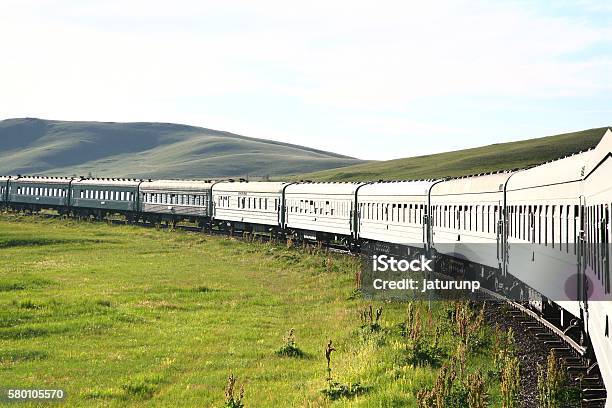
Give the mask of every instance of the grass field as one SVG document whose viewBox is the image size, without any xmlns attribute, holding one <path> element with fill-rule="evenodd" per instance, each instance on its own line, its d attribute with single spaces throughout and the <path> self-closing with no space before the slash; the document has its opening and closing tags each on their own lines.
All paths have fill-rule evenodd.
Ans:
<svg viewBox="0 0 612 408">
<path fill-rule="evenodd" d="M 495 171 L 528 167 L 594 147 L 601 139 L 607 127 L 569 133 L 514 142 L 496 144 L 475 148 L 429 155 L 377 162 L 372 162 L 300 175 L 294 180 L 333 181 L 355 181 L 423 179 L 464 176 Z"/>
<path fill-rule="evenodd" d="M 354 294 L 357 261 L 351 257 L 257 242 L 249 242 L 185 232 L 50 219 L 5 214 L 0 216 L 0 388 L 64 388 L 69 406 L 173 406 L 222 407 L 228 374 L 233 373 L 245 388 L 244 402 L 247 407 L 308 407 L 333 406 L 386 407 L 416 406 L 416 392 L 431 386 L 437 374 L 437 364 L 408 364 L 405 357 L 405 341 L 398 326 L 408 316 L 406 303 L 373 304 L 374 308 L 383 307 L 380 330 L 362 329 L 358 312 L 369 304 Z M 449 304 L 435 303 L 431 314 L 424 305 L 414 305 L 420 312 L 425 343 L 432 344 L 436 326 L 440 329 L 440 363 L 451 359 L 460 341 L 453 322 L 448 319 Z M 320 391 L 326 387 L 326 363 L 324 351 L 328 339 L 333 339 L 332 377 L 342 383 L 360 382 L 365 392 L 351 398 L 329 399 Z M 467 354 L 467 371 L 492 369 L 491 328 L 481 328 L 482 346 Z M 307 354 L 302 358 L 276 356 L 288 329 L 295 328 L 297 346 Z M 496 379 L 490 379 L 491 406 L 499 406 L 499 387 Z"/>
</svg>

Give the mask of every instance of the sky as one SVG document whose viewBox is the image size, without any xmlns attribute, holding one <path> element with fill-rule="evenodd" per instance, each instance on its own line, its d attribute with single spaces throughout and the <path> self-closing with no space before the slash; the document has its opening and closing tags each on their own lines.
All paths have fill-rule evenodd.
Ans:
<svg viewBox="0 0 612 408">
<path fill-rule="evenodd" d="M 392 159 L 612 125 L 612 2 L 608 1 L 388 1 L 234 1 L 0 0 L 0 118 L 33 117 L 62 120 L 145 121 L 182 123 L 314 147 L 365 159 Z"/>
</svg>

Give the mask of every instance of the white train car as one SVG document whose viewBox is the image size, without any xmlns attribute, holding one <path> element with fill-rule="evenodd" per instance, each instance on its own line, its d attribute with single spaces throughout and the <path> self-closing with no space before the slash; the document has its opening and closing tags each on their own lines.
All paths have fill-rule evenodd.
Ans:
<svg viewBox="0 0 612 408">
<path fill-rule="evenodd" d="M 289 183 L 281 182 L 242 182 L 220 182 L 212 186 L 213 214 L 214 221 L 221 227 L 228 226 L 238 230 L 244 230 L 250 227 L 253 231 L 266 232 L 273 230 L 279 230 L 281 226 L 280 211 L 282 203 L 283 190 Z"/>
<path fill-rule="evenodd" d="M 215 182 L 209 181 L 187 180 L 157 180 L 153 181 L 149 180 L 142 183 L 140 187 L 141 205 L 141 210 L 147 218 L 152 214 L 156 219 L 163 220 L 170 220 L 183 219 L 194 220 L 210 217 L 212 208 L 211 195 L 211 188 Z"/>
<path fill-rule="evenodd" d="M 608 129 L 601 141 L 592 152 L 584 168 L 583 177 L 584 224 L 581 239 L 580 263 L 582 271 L 591 283 L 591 295 L 586 307 L 586 325 L 602 376 L 609 395 L 606 402 L 606 408 L 612 408 L 612 397 L 610 393 L 612 388 L 612 269 L 610 260 L 612 231 L 612 224 L 610 219 L 612 206 L 612 186 L 610 177 L 612 173 L 612 131 Z"/>
<path fill-rule="evenodd" d="M 497 173 L 446 180 L 432 185 L 430 195 L 431 215 L 431 225 L 432 231 L 430 244 L 438 253 L 467 260 L 479 265 L 495 269 L 501 268 L 503 262 L 502 257 L 501 222 L 503 218 L 504 188 L 506 181 L 512 176 L 512 172 Z"/>
<path fill-rule="evenodd" d="M 581 216 L 580 212 L 582 180 L 581 171 L 591 152 L 585 152 L 517 172 L 508 182 L 506 189 L 506 199 L 507 223 L 506 228 L 508 261 L 507 272 L 522 282 L 561 306 L 575 316 L 580 316 L 580 306 L 578 302 L 578 290 L 576 238 L 581 229 Z M 536 305 L 540 299 L 535 299 Z"/>
<path fill-rule="evenodd" d="M 285 193 L 285 211 L 286 227 L 301 239 L 312 240 L 330 239 L 334 241 L 351 241 L 354 237 L 354 216 L 356 191 L 364 183 L 298 183 L 287 186 Z"/>
<path fill-rule="evenodd" d="M 363 185 L 358 188 L 357 195 L 358 219 L 359 219 L 358 230 L 359 239 L 397 244 L 411 247 L 426 248 L 427 231 L 424 227 L 424 218 L 427 214 L 429 190 L 434 183 L 433 181 L 400 181 L 398 182 L 380 182 Z"/>
</svg>

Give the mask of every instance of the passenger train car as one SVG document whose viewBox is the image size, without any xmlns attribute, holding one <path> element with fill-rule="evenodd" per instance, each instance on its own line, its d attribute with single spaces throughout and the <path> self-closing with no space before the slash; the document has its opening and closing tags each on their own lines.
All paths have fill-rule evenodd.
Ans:
<svg viewBox="0 0 612 408">
<path fill-rule="evenodd" d="M 0 177 L 0 200 L 3 206 L 16 210 L 35 211 L 49 207 L 63 214 L 101 218 L 112 213 L 122 214 L 130 221 L 161 222 L 193 221 L 206 228 L 271 234 L 306 241 L 342 244 L 355 251 L 366 245 L 427 252 L 442 265 L 461 275 L 480 279 L 486 286 L 506 296 L 523 301 L 579 344 L 586 357 L 596 361 L 607 389 L 612 389 L 612 307 L 610 254 L 612 189 L 612 131 L 608 130 L 596 148 L 530 168 L 457 178 L 393 182 L 343 183 L 149 180 L 35 177 Z M 612 398 L 608 398 L 606 408 L 612 408 Z"/>
<path fill-rule="evenodd" d="M 194 222 L 199 221 L 201 227 L 206 225 L 203 220 L 210 219 L 212 212 L 211 187 L 215 185 L 213 181 L 183 180 L 148 180 L 141 183 L 139 188 L 141 217 L 147 221 L 154 223 L 165 221 L 173 223 L 184 220 Z"/>
<path fill-rule="evenodd" d="M 212 200 L 214 204 L 213 217 L 218 227 L 222 229 L 245 230 L 257 232 L 279 232 L 283 221 L 280 209 L 284 190 L 288 184 L 281 182 L 264 182 L 252 183 L 242 181 L 238 182 L 220 182 L 214 185 Z"/>
</svg>

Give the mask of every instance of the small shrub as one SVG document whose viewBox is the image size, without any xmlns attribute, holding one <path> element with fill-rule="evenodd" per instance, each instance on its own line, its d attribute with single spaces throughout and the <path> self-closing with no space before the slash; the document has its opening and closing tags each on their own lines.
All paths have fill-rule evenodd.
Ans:
<svg viewBox="0 0 612 408">
<path fill-rule="evenodd" d="M 161 377 L 156 375 L 152 375 L 154 376 L 149 376 L 133 378 L 128 382 L 122 385 L 121 387 L 127 396 L 143 399 L 148 399 L 152 398 L 154 394 L 157 390 L 159 386 L 159 384 L 163 381 Z"/>
<path fill-rule="evenodd" d="M 369 387 L 363 386 L 361 383 L 357 382 L 346 384 L 335 381 L 332 376 L 331 361 L 331 356 L 332 352 L 336 351 L 332 344 L 332 340 L 329 340 L 325 350 L 325 355 L 327 363 L 327 376 L 326 380 L 327 384 L 326 388 L 322 389 L 321 391 L 325 396 L 331 400 L 335 400 L 341 398 L 349 398 L 367 392 Z"/>
<path fill-rule="evenodd" d="M 430 341 L 421 336 L 418 331 L 414 331 L 412 336 L 406 338 L 405 357 L 405 363 L 415 366 L 422 366 L 429 365 L 435 367 L 439 365 L 445 354 L 443 350 L 439 345 L 440 333 L 440 329 L 438 328 L 433 342 Z"/>
<path fill-rule="evenodd" d="M 32 300 L 28 299 L 20 301 L 19 303 L 19 307 L 23 309 L 27 309 L 32 310 L 41 308 L 40 307 L 40 306 L 35 304 Z"/>
<path fill-rule="evenodd" d="M 440 369 L 436 380 L 432 389 L 419 391 L 417 394 L 418 408 L 462 408 L 468 406 L 468 391 L 461 383 L 455 383 L 457 376 L 457 372 L 453 366 L 446 364 Z"/>
<path fill-rule="evenodd" d="M 296 345 L 295 338 L 295 331 L 292 327 L 287 334 L 284 339 L 285 343 L 280 349 L 276 351 L 277 356 L 292 357 L 298 357 L 300 358 L 305 356 L 305 353 Z"/>
<path fill-rule="evenodd" d="M 368 388 L 357 382 L 349 384 L 345 384 L 334 381 L 328 381 L 328 385 L 325 389 L 321 390 L 324 395 L 331 400 L 336 400 L 342 398 L 350 398 L 364 393 L 368 391 Z"/>
<path fill-rule="evenodd" d="M 243 408 L 244 406 L 243 397 L 244 399 L 244 387 L 242 384 L 238 395 L 234 395 L 234 390 L 236 379 L 232 373 L 228 378 L 228 382 L 226 386 L 225 393 L 225 403 L 222 408 Z"/>
<path fill-rule="evenodd" d="M 107 307 L 111 307 L 112 305 L 111 301 L 109 300 L 100 299 L 95 302 L 98 306 Z"/>
<path fill-rule="evenodd" d="M 579 390 L 572 387 L 568 387 L 568 382 L 566 374 L 555 355 L 552 349 L 548 356 L 546 370 L 540 365 L 538 365 L 538 382 L 537 386 L 538 390 L 538 399 L 539 407 L 544 408 L 557 408 L 573 406 L 579 401 Z"/>
<path fill-rule="evenodd" d="M 519 399 L 520 395 L 520 366 L 519 359 L 514 356 L 506 356 L 501 373 L 501 386 L 502 408 L 520 408 L 520 403 Z"/>
<path fill-rule="evenodd" d="M 486 336 L 484 334 L 485 303 L 483 303 L 482 307 L 477 315 L 474 312 L 469 302 L 454 302 L 454 310 L 450 315 L 455 324 L 455 328 L 456 332 L 460 337 L 466 346 L 473 350 L 479 348 L 485 344 L 486 340 Z"/>
<path fill-rule="evenodd" d="M 478 372 L 468 375 L 466 383 L 468 394 L 468 406 L 471 408 L 486 408 L 488 405 L 488 396 L 487 385 L 482 372 L 478 371 Z"/>
<path fill-rule="evenodd" d="M 381 326 L 379 322 L 382 315 L 382 307 L 376 309 L 375 313 L 371 304 L 369 307 L 365 309 L 360 312 L 361 326 L 362 329 L 367 329 L 371 332 L 376 332 L 380 330 Z"/>
</svg>

